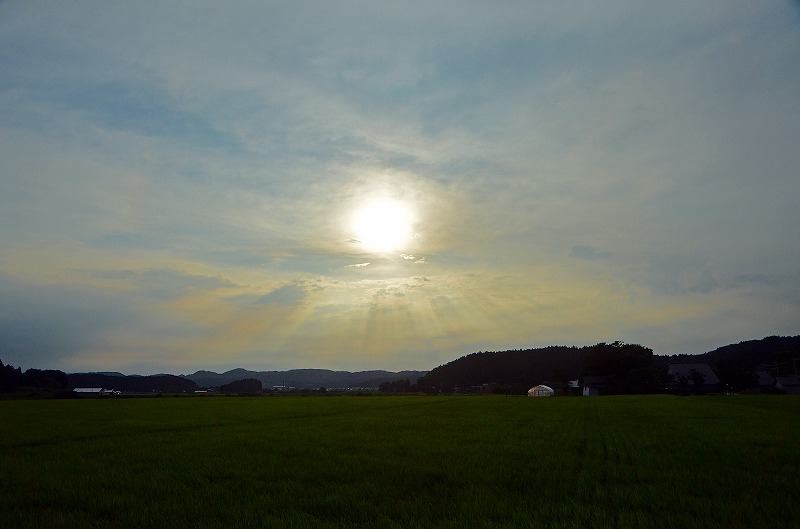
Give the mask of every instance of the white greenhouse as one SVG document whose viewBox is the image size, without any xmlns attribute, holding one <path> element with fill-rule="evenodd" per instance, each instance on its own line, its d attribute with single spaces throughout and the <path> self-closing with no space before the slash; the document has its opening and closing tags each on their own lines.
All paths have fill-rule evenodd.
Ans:
<svg viewBox="0 0 800 529">
<path fill-rule="evenodd" d="M 543 385 L 538 385 L 529 389 L 527 395 L 530 397 L 549 397 L 554 396 L 554 391 L 551 387 Z"/>
</svg>

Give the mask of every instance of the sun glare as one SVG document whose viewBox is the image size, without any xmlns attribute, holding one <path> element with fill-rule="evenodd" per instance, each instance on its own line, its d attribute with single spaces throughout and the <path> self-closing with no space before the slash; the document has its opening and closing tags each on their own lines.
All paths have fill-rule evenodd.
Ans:
<svg viewBox="0 0 800 529">
<path fill-rule="evenodd" d="M 383 253 L 400 250 L 408 243 L 412 233 L 412 225 L 413 221 L 411 211 L 408 206 L 399 201 L 391 199 L 376 199 L 365 205 L 354 214 L 352 227 L 356 238 L 363 247 L 370 251 Z"/>
</svg>

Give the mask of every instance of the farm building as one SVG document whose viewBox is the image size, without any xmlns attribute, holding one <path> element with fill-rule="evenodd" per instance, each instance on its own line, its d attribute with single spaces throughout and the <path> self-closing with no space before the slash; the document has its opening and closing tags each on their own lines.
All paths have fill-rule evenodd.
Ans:
<svg viewBox="0 0 800 529">
<path fill-rule="evenodd" d="M 800 394 L 800 377 L 796 376 L 779 376 L 775 378 L 776 382 L 775 387 L 782 390 L 788 394 L 795 395 Z"/>
<path fill-rule="evenodd" d="M 712 369 L 707 364 L 701 363 L 677 363 L 668 365 L 668 373 L 675 381 L 672 385 L 675 387 L 683 387 L 693 392 L 700 392 L 711 391 L 719 387 L 720 381 Z"/>
<path fill-rule="evenodd" d="M 607 376 L 586 376 L 582 378 L 583 384 L 583 396 L 596 396 L 600 395 L 611 377 Z"/>
<path fill-rule="evenodd" d="M 702 379 L 702 384 L 709 385 L 715 385 L 719 383 L 719 380 L 714 372 L 707 364 L 699 363 L 682 363 L 678 364 L 668 364 L 668 373 L 677 379 L 683 377 L 687 378 L 691 383 L 698 379 Z"/>
<path fill-rule="evenodd" d="M 775 386 L 777 380 L 769 372 L 761 370 L 762 371 L 756 371 L 755 374 L 757 381 L 757 385 L 762 388 Z"/>
<path fill-rule="evenodd" d="M 74 388 L 74 392 L 76 393 L 107 396 L 108 395 L 116 395 L 120 394 L 120 391 L 110 389 L 100 388 Z"/>
<path fill-rule="evenodd" d="M 548 386 L 542 385 L 538 385 L 529 389 L 527 395 L 531 397 L 549 397 L 554 395 L 554 390 Z"/>
</svg>

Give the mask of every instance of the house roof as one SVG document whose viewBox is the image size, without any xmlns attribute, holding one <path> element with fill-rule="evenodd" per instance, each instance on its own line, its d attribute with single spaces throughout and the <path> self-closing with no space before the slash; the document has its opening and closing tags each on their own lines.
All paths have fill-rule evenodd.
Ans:
<svg viewBox="0 0 800 529">
<path fill-rule="evenodd" d="M 796 376 L 779 376 L 774 378 L 776 378 L 776 382 L 783 387 L 792 386 L 800 386 L 800 377 Z"/>
<path fill-rule="evenodd" d="M 770 386 L 774 385 L 776 381 L 775 378 L 765 371 L 756 371 L 756 375 L 758 379 L 758 386 Z"/>
<path fill-rule="evenodd" d="M 669 373 L 676 377 L 686 377 L 692 383 L 691 378 L 690 378 L 693 371 L 701 374 L 704 378 L 704 385 L 712 385 L 717 384 L 720 382 L 718 378 L 711 368 L 707 364 L 701 363 L 677 363 L 668 365 L 668 373 Z"/>
</svg>

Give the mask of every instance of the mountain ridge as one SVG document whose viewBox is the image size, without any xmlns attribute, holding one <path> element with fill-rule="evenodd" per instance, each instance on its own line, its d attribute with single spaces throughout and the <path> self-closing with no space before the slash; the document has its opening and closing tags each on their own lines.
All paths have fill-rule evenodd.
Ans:
<svg viewBox="0 0 800 529">
<path fill-rule="evenodd" d="M 407 378 L 413 382 L 425 375 L 427 371 L 408 370 L 396 372 L 381 370 L 372 370 L 352 372 L 310 368 L 293 369 L 282 371 L 253 371 L 242 368 L 235 368 L 222 373 L 203 370 L 181 377 L 190 380 L 202 388 L 213 388 L 246 378 L 253 378 L 261 381 L 264 387 L 268 389 L 274 387 L 292 387 L 298 389 L 312 389 L 321 387 L 332 388 L 376 388 L 384 382 Z"/>
</svg>

